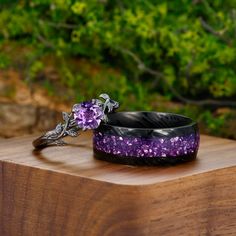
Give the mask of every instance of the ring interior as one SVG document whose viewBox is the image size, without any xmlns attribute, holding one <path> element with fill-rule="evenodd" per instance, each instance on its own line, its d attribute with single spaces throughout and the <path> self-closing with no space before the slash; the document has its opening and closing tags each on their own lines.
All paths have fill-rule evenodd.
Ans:
<svg viewBox="0 0 236 236">
<path fill-rule="evenodd" d="M 109 114 L 108 116 L 108 120 L 107 124 L 110 125 L 119 127 L 134 128 L 143 128 L 154 129 L 175 128 L 192 124 L 192 119 L 180 115 L 168 113 L 148 112 L 119 112 L 117 113 Z"/>
</svg>

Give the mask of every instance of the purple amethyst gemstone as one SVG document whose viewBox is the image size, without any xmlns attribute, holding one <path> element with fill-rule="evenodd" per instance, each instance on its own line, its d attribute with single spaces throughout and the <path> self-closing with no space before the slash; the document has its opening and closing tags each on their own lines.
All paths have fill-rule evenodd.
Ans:
<svg viewBox="0 0 236 236">
<path fill-rule="evenodd" d="M 101 122 L 104 117 L 104 113 L 102 107 L 91 101 L 88 101 L 84 102 L 77 104 L 74 105 L 72 110 L 74 114 L 74 117 L 79 127 L 83 129 L 83 130 L 88 129 L 95 129 L 99 126 Z"/>
</svg>

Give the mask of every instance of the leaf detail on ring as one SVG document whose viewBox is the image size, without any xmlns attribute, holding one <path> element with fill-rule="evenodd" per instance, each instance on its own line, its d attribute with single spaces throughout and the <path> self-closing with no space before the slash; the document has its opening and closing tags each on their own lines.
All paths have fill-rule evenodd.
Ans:
<svg viewBox="0 0 236 236">
<path fill-rule="evenodd" d="M 66 131 L 67 135 L 74 137 L 75 137 L 79 134 L 78 133 L 75 129 L 71 129 Z"/>
<path fill-rule="evenodd" d="M 66 112 L 62 112 L 63 119 L 66 123 L 69 119 L 69 114 Z"/>
<path fill-rule="evenodd" d="M 62 124 L 60 123 L 56 126 L 55 130 L 57 134 L 58 132 L 58 134 L 62 132 L 63 128 Z"/>
</svg>

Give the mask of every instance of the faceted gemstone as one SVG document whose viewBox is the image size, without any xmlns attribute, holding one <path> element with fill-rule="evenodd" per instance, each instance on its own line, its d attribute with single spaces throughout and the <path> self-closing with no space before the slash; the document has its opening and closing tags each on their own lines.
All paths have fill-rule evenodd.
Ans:
<svg viewBox="0 0 236 236">
<path fill-rule="evenodd" d="M 102 107 L 91 101 L 86 101 L 88 102 L 83 102 L 79 104 L 75 104 L 73 107 L 72 112 L 74 113 L 74 117 L 79 127 L 83 129 L 83 130 L 88 129 L 95 129 L 99 126 L 101 122 L 104 117 L 104 113 Z"/>
</svg>

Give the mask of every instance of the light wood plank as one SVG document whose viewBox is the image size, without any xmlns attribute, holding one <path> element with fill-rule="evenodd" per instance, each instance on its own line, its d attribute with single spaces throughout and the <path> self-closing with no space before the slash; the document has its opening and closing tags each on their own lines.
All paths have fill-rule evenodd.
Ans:
<svg viewBox="0 0 236 236">
<path fill-rule="evenodd" d="M 211 137 L 202 135 L 199 153 L 196 161 L 169 167 L 138 167 L 110 163 L 94 159 L 92 151 L 91 133 L 85 133 L 77 139 L 72 139 L 73 145 L 62 147 L 52 147 L 39 152 L 34 152 L 31 142 L 36 136 L 30 136 L 5 140 L 0 140 L 0 235 L 7 236 L 33 236 L 37 235 L 52 236 L 120 236 L 193 235 L 236 235 L 236 141 Z"/>
</svg>

